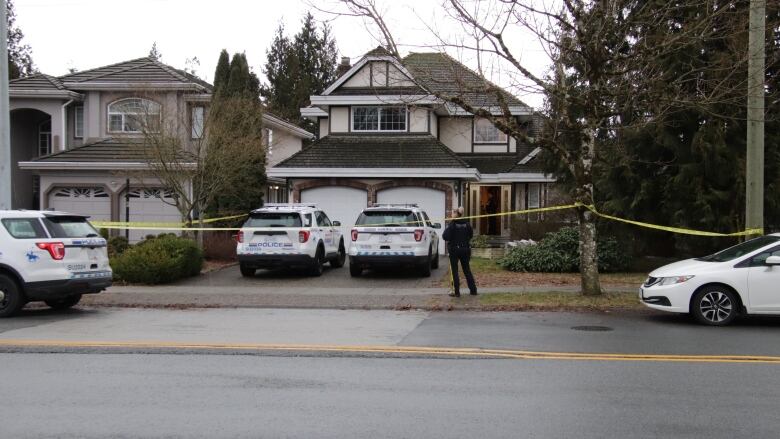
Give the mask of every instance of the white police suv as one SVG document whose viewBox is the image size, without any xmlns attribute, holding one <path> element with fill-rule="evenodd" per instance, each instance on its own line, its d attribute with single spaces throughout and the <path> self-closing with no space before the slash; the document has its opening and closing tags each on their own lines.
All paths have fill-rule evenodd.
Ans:
<svg viewBox="0 0 780 439">
<path fill-rule="evenodd" d="M 276 268 L 299 267 L 307 268 L 313 276 L 322 275 L 324 262 L 329 262 L 331 267 L 338 268 L 344 265 L 346 257 L 345 244 L 338 221 L 331 222 L 327 215 L 314 204 L 270 203 L 261 208 L 252 211 L 237 235 L 237 253 L 242 276 L 252 277 L 259 268 Z"/>
<path fill-rule="evenodd" d="M 349 249 L 350 273 L 353 277 L 360 276 L 364 269 L 380 266 L 411 266 L 417 268 L 423 276 L 430 276 L 432 268 L 438 268 L 439 258 L 439 231 L 441 224 L 432 222 L 426 213 L 415 204 L 383 204 L 364 209 L 357 219 L 355 227 L 351 231 L 351 239 Z"/>
<path fill-rule="evenodd" d="M 15 314 L 29 301 L 43 301 L 52 308 L 64 309 L 77 305 L 83 294 L 98 293 L 112 284 L 112 274 L 107 253 L 107 243 L 90 224 L 85 216 L 53 211 L 19 211 L 0 211 L 0 318 Z"/>
</svg>

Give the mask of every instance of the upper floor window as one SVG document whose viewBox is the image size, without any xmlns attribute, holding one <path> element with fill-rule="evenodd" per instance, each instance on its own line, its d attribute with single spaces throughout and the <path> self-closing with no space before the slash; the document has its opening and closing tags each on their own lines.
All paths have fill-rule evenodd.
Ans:
<svg viewBox="0 0 780 439">
<path fill-rule="evenodd" d="M 199 139 L 203 137 L 204 123 L 204 106 L 196 106 L 192 108 L 191 133 L 192 139 Z"/>
<path fill-rule="evenodd" d="M 84 106 L 76 106 L 74 109 L 74 137 L 79 138 L 83 138 L 84 126 Z"/>
<path fill-rule="evenodd" d="M 51 147 L 52 140 L 51 131 L 51 120 L 48 120 L 39 124 L 38 137 L 38 156 L 44 156 L 49 154 L 52 152 Z"/>
<path fill-rule="evenodd" d="M 159 131 L 161 119 L 161 108 L 160 104 L 150 100 L 139 98 L 129 98 L 116 101 L 108 105 L 108 131 L 114 133 L 138 133 L 146 131 L 153 132 Z"/>
<path fill-rule="evenodd" d="M 498 129 L 490 120 L 483 118 L 475 118 L 474 123 L 474 143 L 507 143 L 507 135 Z"/>
<path fill-rule="evenodd" d="M 407 117 L 407 111 L 405 107 L 353 107 L 352 118 L 352 131 L 406 131 Z"/>
</svg>

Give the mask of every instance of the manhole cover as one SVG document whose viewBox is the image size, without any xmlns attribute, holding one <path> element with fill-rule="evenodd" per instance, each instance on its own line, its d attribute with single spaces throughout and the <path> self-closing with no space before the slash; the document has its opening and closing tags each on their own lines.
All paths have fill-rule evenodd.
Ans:
<svg viewBox="0 0 780 439">
<path fill-rule="evenodd" d="M 603 332 L 607 331 L 611 331 L 614 329 L 613 328 L 605 326 L 591 326 L 585 325 L 587 326 L 575 326 L 570 329 L 581 331 Z"/>
</svg>

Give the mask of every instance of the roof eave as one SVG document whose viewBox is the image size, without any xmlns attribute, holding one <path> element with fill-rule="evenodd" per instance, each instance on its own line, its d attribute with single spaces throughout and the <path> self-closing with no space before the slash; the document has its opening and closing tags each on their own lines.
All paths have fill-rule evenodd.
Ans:
<svg viewBox="0 0 780 439">
<path fill-rule="evenodd" d="M 46 161 L 26 161 L 17 163 L 20 169 L 31 170 L 149 170 L 154 168 L 149 163 L 141 162 L 68 162 Z M 188 169 L 197 169 L 197 163 L 181 163 L 176 165 Z"/>
<path fill-rule="evenodd" d="M 263 113 L 262 117 L 264 123 L 273 127 L 278 128 L 293 134 L 300 137 L 310 139 L 315 135 L 291 123 L 269 114 Z"/>
<path fill-rule="evenodd" d="M 474 181 L 479 181 L 480 175 L 477 169 L 473 168 L 311 168 L 289 167 L 272 167 L 267 172 L 267 177 L 284 178 L 315 178 L 326 177 L 359 178 L 371 177 L 386 178 L 423 178 L 446 179 L 460 179 Z"/>
<path fill-rule="evenodd" d="M 68 90 L 17 90 L 11 89 L 9 92 L 9 97 L 14 98 L 26 98 L 49 99 L 72 99 L 82 101 L 85 95 Z"/>
<path fill-rule="evenodd" d="M 184 90 L 207 91 L 206 87 L 193 83 L 146 82 L 148 83 L 131 82 L 109 82 L 87 81 L 85 82 L 64 82 L 64 86 L 68 88 L 82 90 Z"/>
<path fill-rule="evenodd" d="M 482 174 L 481 174 L 479 182 L 482 183 L 507 183 L 518 182 L 537 183 L 535 182 L 544 183 L 552 183 L 558 181 L 555 177 L 549 174 L 539 173 L 538 172 L 520 173 L 515 172 L 515 173 Z"/>
</svg>

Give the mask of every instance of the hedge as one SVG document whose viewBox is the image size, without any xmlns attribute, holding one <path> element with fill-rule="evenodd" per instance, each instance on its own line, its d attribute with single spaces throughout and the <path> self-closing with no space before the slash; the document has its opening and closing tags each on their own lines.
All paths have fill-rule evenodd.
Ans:
<svg viewBox="0 0 780 439">
<path fill-rule="evenodd" d="M 172 282 L 183 278 L 195 276 L 200 273 L 203 262 L 203 254 L 194 241 L 170 234 L 166 234 L 144 240 L 112 258 L 110 263 L 113 270 L 115 279 L 132 283 L 153 284 L 160 284 Z"/>
<path fill-rule="evenodd" d="M 534 245 L 528 245 L 512 249 L 499 263 L 504 268 L 511 271 L 528 272 L 579 272 L 579 233 L 577 229 L 570 227 L 565 227 L 556 232 L 547 233 L 543 239 Z M 615 272 L 628 270 L 630 263 L 630 255 L 620 243 L 612 237 L 605 237 L 599 236 L 597 244 L 598 248 L 598 260 L 599 270 L 603 272 Z"/>
</svg>

